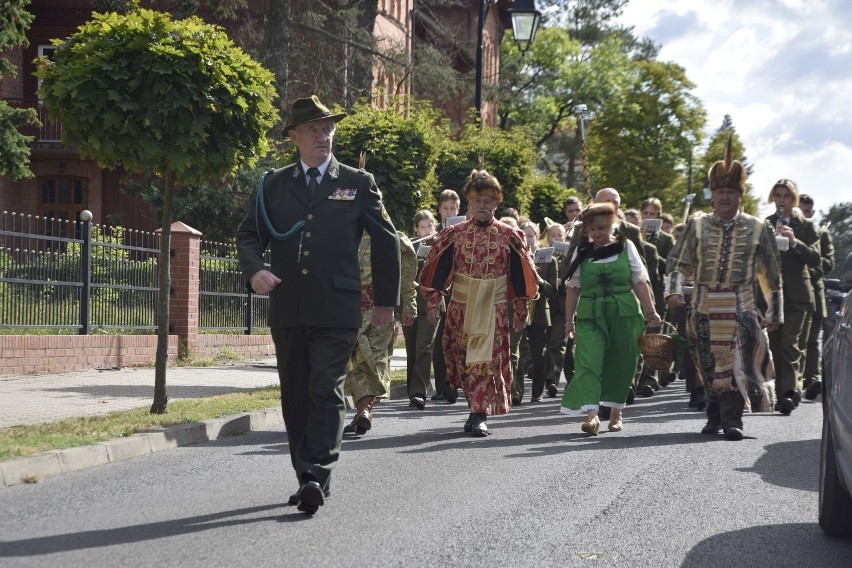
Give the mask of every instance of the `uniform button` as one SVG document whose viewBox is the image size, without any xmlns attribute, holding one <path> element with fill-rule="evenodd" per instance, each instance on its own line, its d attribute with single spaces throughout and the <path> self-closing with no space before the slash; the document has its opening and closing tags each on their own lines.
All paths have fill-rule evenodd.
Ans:
<svg viewBox="0 0 852 568">
<path fill-rule="evenodd" d="M 302 255 L 306 257 L 309 256 L 309 251 L 304 251 Z"/>
<path fill-rule="evenodd" d="M 302 271 L 301 271 L 303 275 L 307 275 L 308 274 L 308 270 L 306 269 L 302 269 Z"/>
<path fill-rule="evenodd" d="M 312 220 L 313 218 L 313 214 L 308 214 L 307 217 L 308 220 Z"/>
<path fill-rule="evenodd" d="M 305 232 L 305 237 L 309 238 L 311 237 L 311 233 L 308 231 L 309 232 Z"/>
</svg>

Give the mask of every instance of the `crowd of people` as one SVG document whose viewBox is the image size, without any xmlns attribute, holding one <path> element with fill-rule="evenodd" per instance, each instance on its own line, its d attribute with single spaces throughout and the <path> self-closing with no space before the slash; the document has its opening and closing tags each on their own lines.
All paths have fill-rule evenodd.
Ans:
<svg viewBox="0 0 852 568">
<path fill-rule="evenodd" d="M 390 395 L 389 359 L 393 350 L 396 312 L 405 338 L 409 408 L 422 411 L 429 402 L 455 404 L 461 391 L 470 411 L 462 430 L 476 437 L 489 436 L 488 416 L 505 414 L 515 406 L 557 397 L 564 376 L 560 410 L 567 416 L 582 416 L 581 431 L 598 436 L 603 418 L 610 432 L 625 430 L 624 409 L 638 396 L 647 397 L 679 377 L 685 381 L 689 407 L 707 413 L 706 434 L 743 439 L 743 411 L 792 413 L 803 396 L 812 399 L 820 394 L 819 329 L 826 310 L 821 280 L 834 266 L 831 237 L 811 221 L 814 202 L 789 179 L 778 180 L 768 195 L 777 212 L 763 220 L 741 211 L 747 172 L 728 149 L 708 173 L 713 209 L 676 224 L 657 198 L 649 197 L 636 208 L 622 211 L 620 194 L 612 187 L 599 190 L 589 205 L 572 196 L 563 203 L 564 220 L 531 220 L 502 205 L 506 189 L 483 166 L 473 169 L 460 193 L 448 188 L 439 193 L 437 212 L 419 211 L 405 232 L 393 227 L 371 173 L 338 163 L 331 151 L 336 122 L 343 119 L 312 97 L 295 101 L 285 132 L 299 150 L 299 162 L 265 174 L 237 235 L 240 263 L 248 288 L 270 296 L 270 326 L 275 344 L 291 461 L 300 488 L 288 500 L 310 515 L 316 512 L 330 494 L 330 474 L 338 458 L 343 434 L 364 435 L 371 429 L 375 402 Z M 642 357 L 640 335 L 659 332 L 665 319 L 692 346 L 662 367 Z M 344 387 L 357 406 L 351 423 L 345 424 Z M 271 266 L 263 263 L 265 249 L 271 248 Z"/>
</svg>

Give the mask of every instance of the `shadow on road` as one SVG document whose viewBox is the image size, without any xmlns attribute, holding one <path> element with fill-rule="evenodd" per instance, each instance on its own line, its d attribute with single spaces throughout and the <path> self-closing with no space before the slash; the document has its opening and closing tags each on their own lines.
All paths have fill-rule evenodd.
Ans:
<svg viewBox="0 0 852 568">
<path fill-rule="evenodd" d="M 791 559 L 802 557 L 802 548 L 807 548 L 807 565 L 823 568 L 848 568 L 852 554 L 852 542 L 829 538 L 821 530 L 815 522 L 808 523 L 769 525 L 722 533 L 699 542 L 687 555 L 681 565 L 682 568 L 716 568 L 722 566 L 791 566 Z"/>
<path fill-rule="evenodd" d="M 299 512 L 294 507 L 290 507 L 292 514 L 280 515 L 258 515 L 284 506 L 279 503 L 253 507 L 196 516 L 109 529 L 84 531 L 24 539 L 0 541 L 0 557 L 30 557 L 70 551 L 104 547 L 140 542 L 189 534 L 225 527 L 243 525 L 267 521 L 286 522 L 299 522 L 312 518 Z"/>
<path fill-rule="evenodd" d="M 820 440 L 815 438 L 810 440 L 801 440 L 772 444 L 765 448 L 765 452 L 755 463 L 753 467 L 737 469 L 736 471 L 755 473 L 761 476 L 762 480 L 778 486 L 816 492 L 818 491 L 818 482 L 820 455 Z"/>
</svg>

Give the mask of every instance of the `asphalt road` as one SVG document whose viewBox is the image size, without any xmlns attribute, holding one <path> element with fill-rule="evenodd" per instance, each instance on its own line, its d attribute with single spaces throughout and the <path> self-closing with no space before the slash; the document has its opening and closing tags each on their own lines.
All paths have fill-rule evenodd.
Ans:
<svg viewBox="0 0 852 568">
<path fill-rule="evenodd" d="M 331 498 L 313 519 L 283 504 L 297 485 L 288 461 L 284 430 L 264 431 L 163 452 L 0 491 L 0 566 L 120 567 L 319 566 L 398 567 L 528 567 L 616 566 L 625 567 L 849 567 L 852 563 L 852 542 L 825 538 L 816 522 L 821 407 L 805 401 L 792 415 L 746 415 L 746 439 L 738 443 L 700 434 L 704 414 L 688 410 L 681 381 L 627 409 L 624 432 L 590 437 L 580 432 L 580 419 L 568 419 L 558 414 L 558 399 L 517 407 L 508 416 L 489 419 L 492 436 L 473 440 L 460 430 L 467 413 L 463 400 L 453 406 L 435 403 L 423 411 L 409 410 L 405 400 L 378 405 L 374 429 L 362 438 L 345 440 L 342 459 L 334 473 Z"/>
</svg>

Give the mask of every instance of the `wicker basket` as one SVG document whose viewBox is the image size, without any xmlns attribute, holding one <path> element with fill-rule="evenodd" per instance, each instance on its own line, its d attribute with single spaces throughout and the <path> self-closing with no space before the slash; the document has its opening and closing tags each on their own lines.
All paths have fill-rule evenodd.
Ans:
<svg viewBox="0 0 852 568">
<path fill-rule="evenodd" d="M 675 350 L 675 340 L 669 335 L 662 333 L 648 333 L 646 328 L 646 333 L 639 336 L 639 346 L 644 359 L 645 364 L 652 369 L 661 371 L 668 370 L 673 363 Z M 662 321 L 663 328 L 668 327 L 672 333 L 676 333 L 675 329 L 669 322 Z"/>
</svg>

